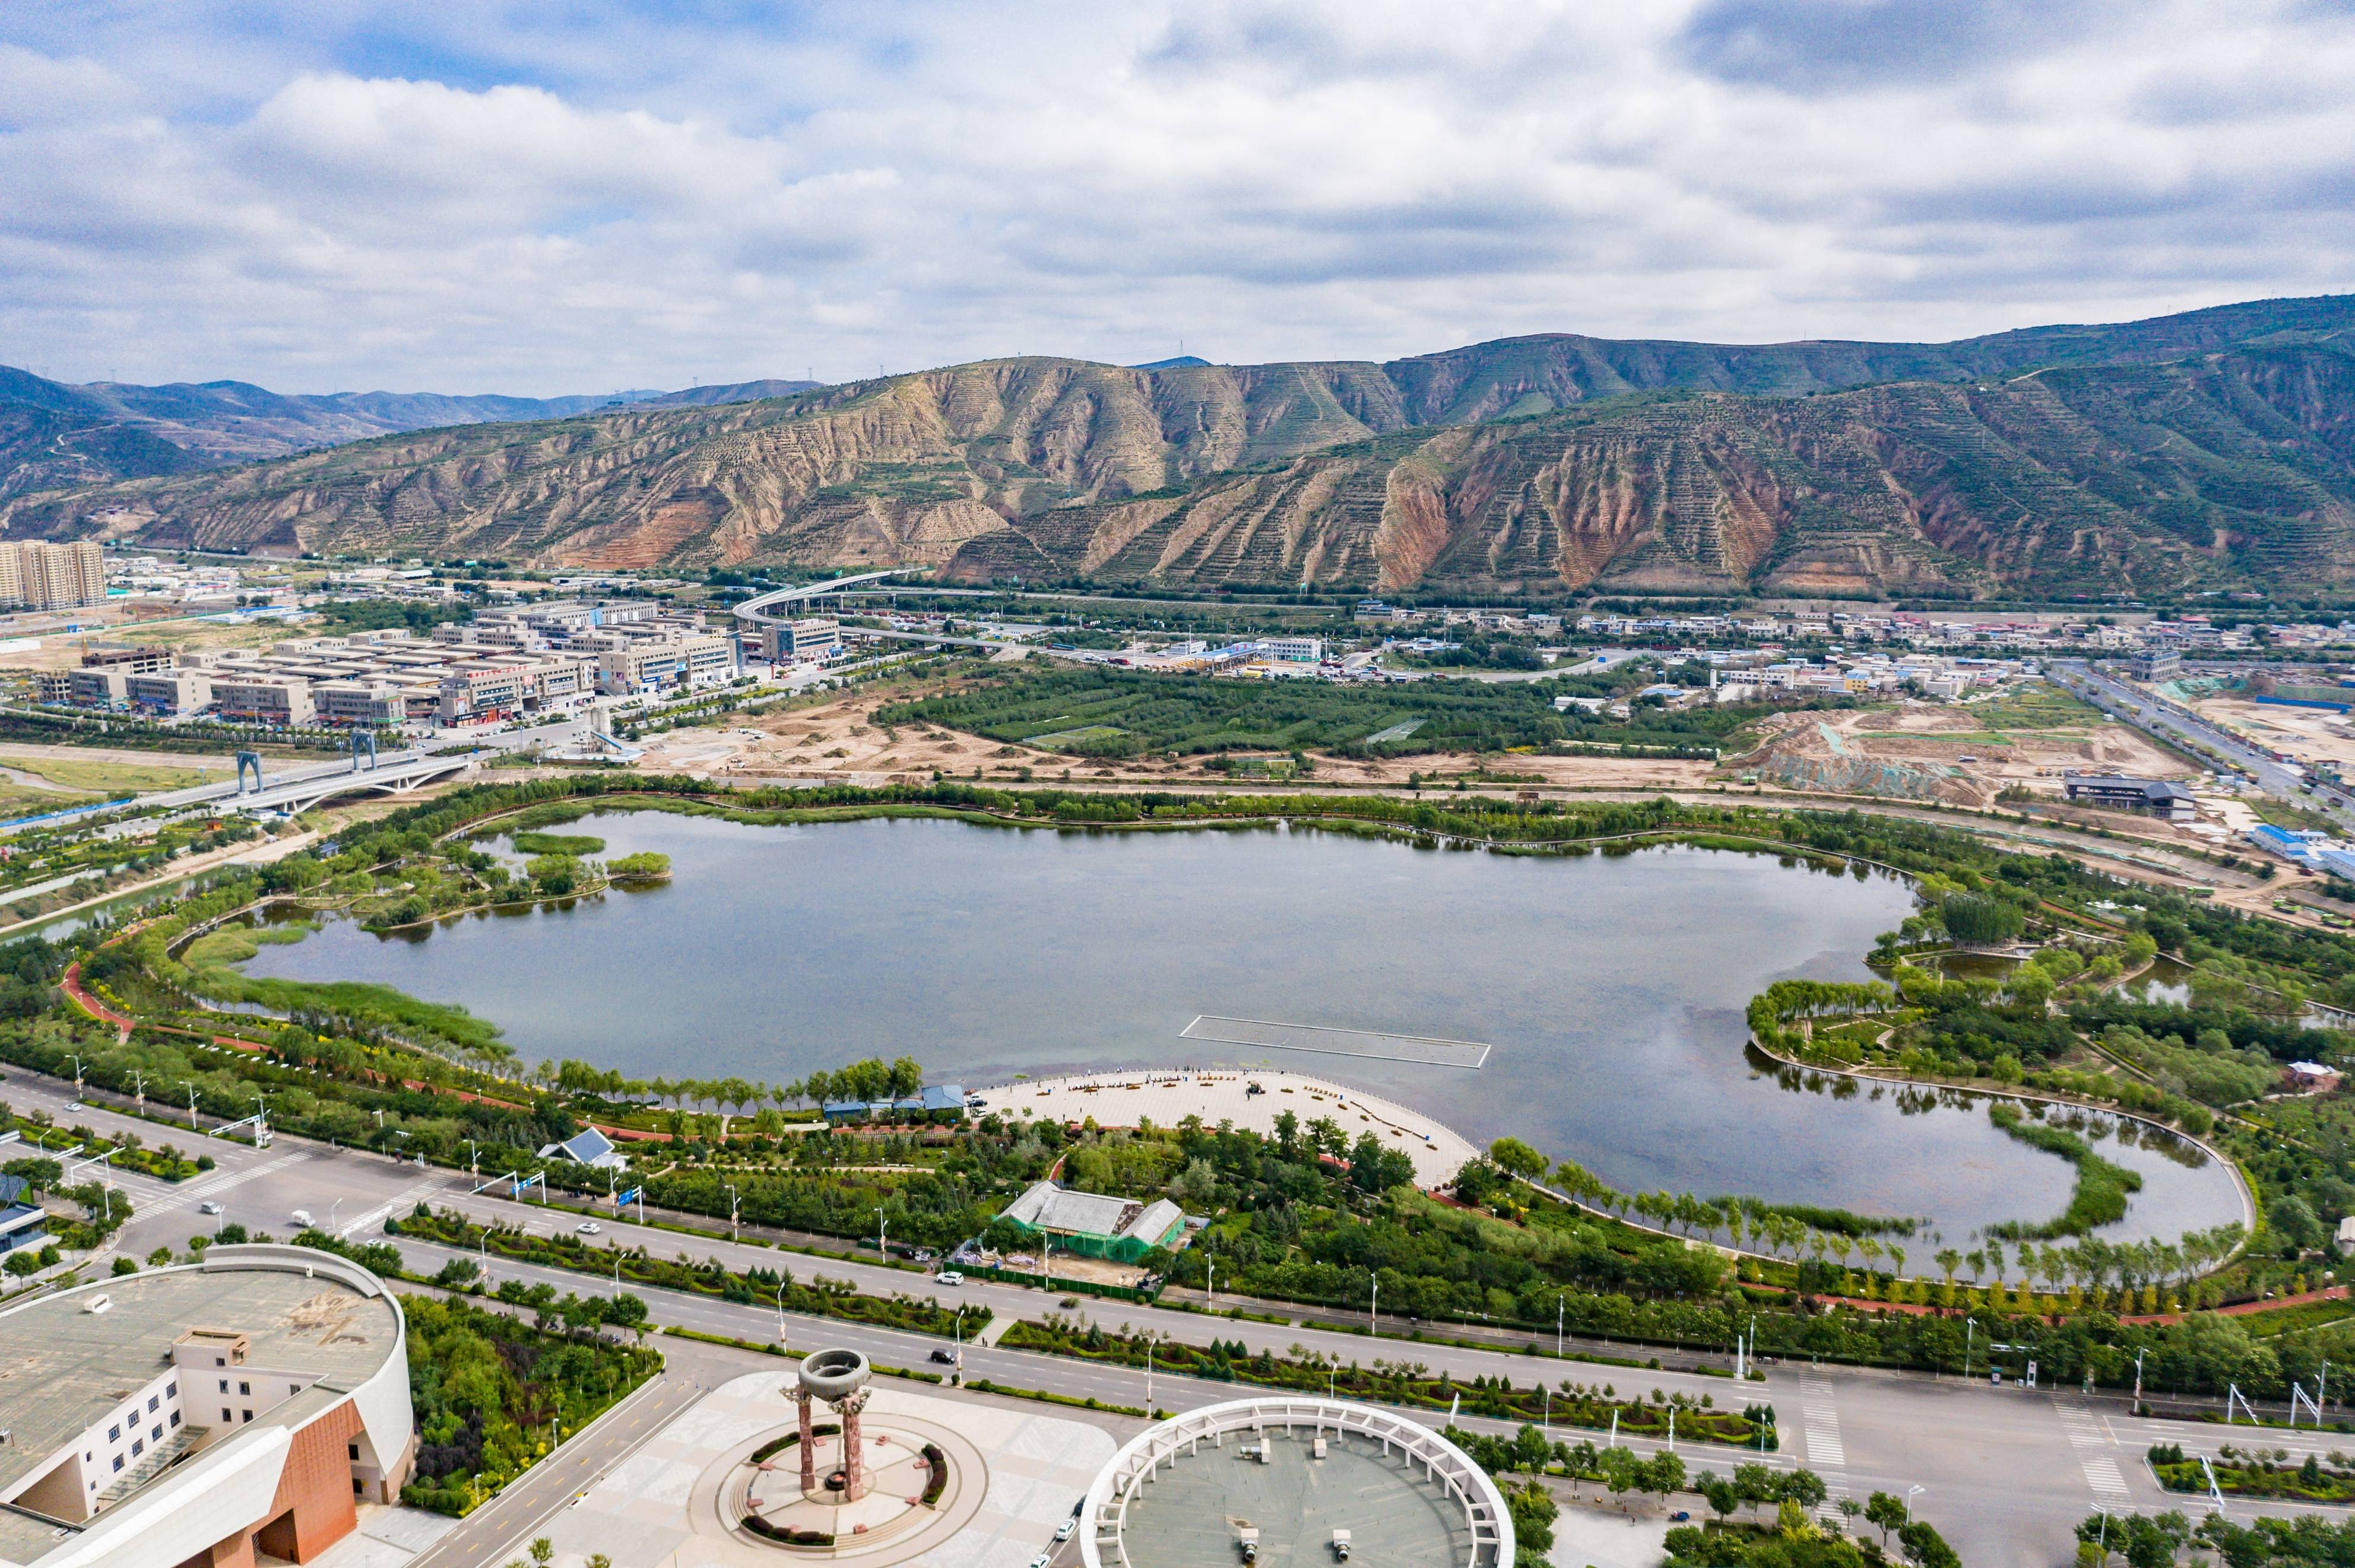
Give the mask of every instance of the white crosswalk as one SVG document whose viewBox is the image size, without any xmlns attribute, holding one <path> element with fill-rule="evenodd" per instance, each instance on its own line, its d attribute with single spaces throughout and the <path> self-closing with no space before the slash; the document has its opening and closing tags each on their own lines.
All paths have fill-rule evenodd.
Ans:
<svg viewBox="0 0 2355 1568">
<path fill-rule="evenodd" d="M 2114 1444 L 2096 1415 L 2086 1407 L 2056 1403 L 2056 1408 L 2086 1480 L 2098 1500 L 2117 1505 L 2129 1501 L 2131 1494 L 2112 1451 Z"/>
<path fill-rule="evenodd" d="M 253 1180 L 309 1160 L 314 1157 L 308 1150 L 297 1150 L 237 1171 L 220 1171 L 181 1184 L 166 1196 L 144 1206 L 143 1213 L 152 1213 L 172 1212 L 192 1206 Z"/>
<path fill-rule="evenodd" d="M 1809 1467 L 1820 1471 L 1827 1467 L 1844 1467 L 1845 1458 L 1832 1383 L 1823 1377 L 1809 1374 L 1803 1377 L 1801 1403 Z"/>
</svg>

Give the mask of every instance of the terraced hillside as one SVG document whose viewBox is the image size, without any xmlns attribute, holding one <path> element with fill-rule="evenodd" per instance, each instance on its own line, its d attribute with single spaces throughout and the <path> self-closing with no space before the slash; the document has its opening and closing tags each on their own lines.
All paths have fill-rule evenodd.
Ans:
<svg viewBox="0 0 2355 1568">
<path fill-rule="evenodd" d="M 2343 585 L 2355 570 L 2355 298 L 2261 302 L 2108 328 L 2046 328 L 1943 345 L 1801 344 L 1750 348 L 1551 336 L 1505 341 L 1401 362 L 1134 367 L 1037 358 L 994 361 L 778 397 L 645 402 L 570 418 L 415 431 L 221 471 L 149 477 L 0 503 L 0 524 L 19 535 L 89 533 L 205 546 L 509 556 L 556 566 L 926 564 L 952 577 L 1539 590 L 1569 587 L 2155 590 L 2188 585 Z"/>
<path fill-rule="evenodd" d="M 1201 483 L 1175 497 L 1059 510 L 975 538 L 949 568 L 964 579 L 1070 573 L 1115 581 L 1325 582 L 1392 590 L 1420 584 L 1525 591 L 1572 584 L 1662 589 L 1758 585 L 1796 589 L 2034 585 L 2050 592 L 2150 590 L 2204 581 L 2307 586 L 2355 579 L 2355 355 L 2339 343 L 2254 350 L 2170 365 L 2052 370 L 2000 383 L 1909 383 L 1801 399 L 1679 395 L 1599 403 L 1550 415 L 1379 440 Z"/>
</svg>

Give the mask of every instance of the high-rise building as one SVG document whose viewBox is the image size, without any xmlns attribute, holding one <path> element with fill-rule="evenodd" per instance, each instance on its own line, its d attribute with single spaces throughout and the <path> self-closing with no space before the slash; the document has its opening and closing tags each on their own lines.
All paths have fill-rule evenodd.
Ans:
<svg viewBox="0 0 2355 1568">
<path fill-rule="evenodd" d="M 61 544 L 36 541 L 0 541 L 0 605 L 43 609 L 67 608 L 103 603 L 106 597 L 104 558 L 96 541 L 82 540 Z"/>
</svg>

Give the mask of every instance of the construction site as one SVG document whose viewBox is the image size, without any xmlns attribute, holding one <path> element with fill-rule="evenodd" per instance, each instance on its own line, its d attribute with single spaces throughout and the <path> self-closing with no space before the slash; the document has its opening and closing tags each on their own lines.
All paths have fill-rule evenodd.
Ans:
<svg viewBox="0 0 2355 1568">
<path fill-rule="evenodd" d="M 2036 724 L 2012 724 L 1978 707 L 1906 704 L 1834 712 L 1781 712 L 1762 718 L 1753 748 L 1728 756 L 1719 770 L 1773 787 L 1811 792 L 1861 795 L 1979 808 L 1990 807 L 2004 791 L 2016 789 L 2059 800 L 2068 774 L 2119 774 L 2166 779 L 2188 779 L 2197 772 L 2188 761 L 2088 708 L 2035 713 Z"/>
</svg>

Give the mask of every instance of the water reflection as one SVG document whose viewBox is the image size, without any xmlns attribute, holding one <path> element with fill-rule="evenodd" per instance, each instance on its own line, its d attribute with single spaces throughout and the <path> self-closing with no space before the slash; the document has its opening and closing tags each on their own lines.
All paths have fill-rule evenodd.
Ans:
<svg viewBox="0 0 2355 1568">
<path fill-rule="evenodd" d="M 340 922 L 298 946 L 267 948 L 246 967 L 256 975 L 376 980 L 493 1019 L 524 1057 L 581 1057 L 643 1077 L 681 1073 L 783 1081 L 863 1056 L 912 1054 L 942 1079 L 974 1086 L 1071 1070 L 1217 1064 L 1288 1068 L 1390 1096 L 1481 1143 L 1509 1133 L 1631 1192 L 1739 1192 L 1893 1218 L 1927 1216 L 1954 1236 L 2003 1220 L 2044 1221 L 2066 1206 L 2073 1174 L 2068 1163 L 2003 1137 L 1977 1101 L 1782 1070 L 1745 1053 L 1747 1001 L 1776 978 L 1869 979 L 1861 956 L 1913 907 L 1904 884 L 1806 857 L 1611 845 L 1591 856 L 1430 854 L 1397 842 L 1295 830 L 1137 834 L 991 829 L 922 820 L 769 829 L 650 813 L 610 813 L 581 822 L 615 855 L 652 850 L 673 857 L 672 883 L 533 910 L 499 910 L 379 938 Z M 1178 1038 L 1203 1013 L 1486 1042 L 1496 1047 L 1481 1071 L 1220 1045 Z M 2115 1234 L 2168 1236 L 2238 1216 L 2230 1182 L 2135 1150 L 2147 1182 Z"/>
</svg>

